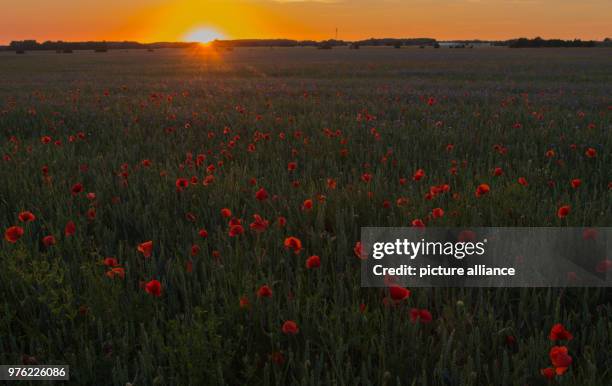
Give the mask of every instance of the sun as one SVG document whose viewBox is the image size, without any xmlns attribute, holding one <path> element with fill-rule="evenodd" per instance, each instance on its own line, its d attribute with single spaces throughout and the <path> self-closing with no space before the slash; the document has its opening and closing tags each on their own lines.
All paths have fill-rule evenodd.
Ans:
<svg viewBox="0 0 612 386">
<path fill-rule="evenodd" d="M 203 44 L 207 44 L 215 40 L 221 40 L 225 38 L 223 34 L 217 30 L 211 27 L 198 27 L 188 32 L 185 36 L 184 40 L 190 42 L 197 42 Z"/>
</svg>

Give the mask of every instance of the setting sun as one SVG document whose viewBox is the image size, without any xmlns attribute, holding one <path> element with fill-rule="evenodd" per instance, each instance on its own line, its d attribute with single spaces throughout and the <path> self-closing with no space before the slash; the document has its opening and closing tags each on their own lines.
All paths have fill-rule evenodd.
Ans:
<svg viewBox="0 0 612 386">
<path fill-rule="evenodd" d="M 225 37 L 224 35 L 215 29 L 210 27 L 199 27 L 187 33 L 184 38 L 185 41 L 203 43 L 201 44 L 206 44 L 219 39 L 224 39 Z"/>
</svg>

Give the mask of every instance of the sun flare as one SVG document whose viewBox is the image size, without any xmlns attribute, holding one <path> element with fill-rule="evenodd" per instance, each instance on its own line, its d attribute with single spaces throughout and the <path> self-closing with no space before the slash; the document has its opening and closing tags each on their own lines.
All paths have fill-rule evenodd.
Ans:
<svg viewBox="0 0 612 386">
<path fill-rule="evenodd" d="M 199 27 L 188 32 L 185 36 L 184 40 L 191 42 L 197 42 L 203 44 L 207 44 L 215 40 L 220 40 L 226 38 L 223 34 L 217 30 L 211 27 Z"/>
</svg>

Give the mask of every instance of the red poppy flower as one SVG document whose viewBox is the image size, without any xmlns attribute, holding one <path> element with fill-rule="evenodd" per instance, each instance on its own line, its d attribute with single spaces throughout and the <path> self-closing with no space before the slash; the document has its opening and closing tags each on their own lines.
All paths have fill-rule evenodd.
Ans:
<svg viewBox="0 0 612 386">
<path fill-rule="evenodd" d="M 496 167 L 493 171 L 493 175 L 495 176 L 499 176 L 503 175 L 503 169 L 499 167 Z"/>
<path fill-rule="evenodd" d="M 571 365 L 572 361 L 572 357 L 568 354 L 568 350 L 566 346 L 555 346 L 550 349 L 549 356 L 552 364 L 555 368 L 558 375 L 563 374 L 567 368 Z"/>
<path fill-rule="evenodd" d="M 604 259 L 597 264 L 595 268 L 596 272 L 601 273 L 606 273 L 612 270 L 612 260 L 610 259 Z"/>
<path fill-rule="evenodd" d="M 560 218 L 564 218 L 570 213 L 571 209 L 569 205 L 564 205 L 560 207 L 559 207 L 557 211 L 557 217 Z"/>
<path fill-rule="evenodd" d="M 107 277 L 111 278 L 111 279 L 115 277 L 116 276 L 122 279 L 126 278 L 125 277 L 125 269 L 121 267 L 114 267 L 107 271 L 106 273 Z"/>
<path fill-rule="evenodd" d="M 227 208 L 223 208 L 222 210 L 221 208 L 221 213 L 222 217 L 227 218 L 231 217 L 232 215 L 232 214 L 231 210 Z"/>
<path fill-rule="evenodd" d="M 195 244 L 194 243 L 191 247 L 191 256 L 195 256 L 198 255 L 201 249 L 199 245 Z"/>
<path fill-rule="evenodd" d="M 297 324 L 293 321 L 292 320 L 288 320 L 283 323 L 282 328 L 282 332 L 287 335 L 294 335 L 298 333 L 299 332 L 299 328 Z"/>
<path fill-rule="evenodd" d="M 540 372 L 543 376 L 550 380 L 551 380 L 555 377 L 556 373 L 554 368 L 550 367 L 542 369 L 541 368 Z"/>
<path fill-rule="evenodd" d="M 413 219 L 411 223 L 412 227 L 419 228 L 423 228 L 425 227 L 425 223 L 420 219 Z"/>
<path fill-rule="evenodd" d="M 279 227 L 285 227 L 287 222 L 286 218 L 281 216 L 277 218 L 277 223 Z"/>
<path fill-rule="evenodd" d="M 267 199 L 268 197 L 268 192 L 263 188 L 261 188 L 256 192 L 255 196 L 257 200 L 262 201 Z"/>
<path fill-rule="evenodd" d="M 356 257 L 362 260 L 364 260 L 368 257 L 363 254 L 363 252 L 362 245 L 360 241 L 357 241 L 354 246 L 353 249 L 353 251 Z"/>
<path fill-rule="evenodd" d="M 5 240 L 9 242 L 10 243 L 15 243 L 23 236 L 24 232 L 23 228 L 22 228 L 18 226 L 12 226 L 5 230 Z"/>
<path fill-rule="evenodd" d="M 595 158 L 597 156 L 597 152 L 596 149 L 592 148 L 588 148 L 585 153 L 585 155 L 589 158 Z"/>
<path fill-rule="evenodd" d="M 414 174 L 412 178 L 413 178 L 414 181 L 418 181 L 422 179 L 425 175 L 425 171 L 422 169 L 418 169 Z"/>
<path fill-rule="evenodd" d="M 303 202 L 302 206 L 302 210 L 303 210 L 307 211 L 312 209 L 313 207 L 313 200 L 311 199 L 307 199 Z"/>
<path fill-rule="evenodd" d="M 270 287 L 268 285 L 264 284 L 258 289 L 257 293 L 257 297 L 260 298 L 264 297 L 269 298 L 273 297 L 272 296 L 272 291 Z"/>
<path fill-rule="evenodd" d="M 519 177 L 518 179 L 518 183 L 523 186 L 528 186 L 528 184 L 527 180 L 523 177 Z"/>
<path fill-rule="evenodd" d="M 71 189 L 72 194 L 75 195 L 81 193 L 83 190 L 83 186 L 81 183 L 77 183 L 73 185 Z"/>
<path fill-rule="evenodd" d="M 321 263 L 320 262 L 320 257 L 316 255 L 312 255 L 314 256 L 310 256 L 306 261 L 306 268 L 309 269 L 319 268 Z"/>
<path fill-rule="evenodd" d="M 337 184 L 336 180 L 332 178 L 328 178 L 327 181 L 327 186 L 328 188 L 334 190 L 335 188 L 336 190 Z"/>
<path fill-rule="evenodd" d="M 153 246 L 153 241 L 147 241 L 138 245 L 137 250 L 146 258 L 147 258 L 151 257 Z"/>
<path fill-rule="evenodd" d="M 287 167 L 288 171 L 292 171 L 296 170 L 297 166 L 297 163 L 295 162 L 289 162 Z"/>
<path fill-rule="evenodd" d="M 391 285 L 389 288 L 389 293 L 391 298 L 395 301 L 400 301 L 406 299 L 410 296 L 411 292 L 407 289 L 403 287 L 396 285 Z"/>
<path fill-rule="evenodd" d="M 583 231 L 582 236 L 584 240 L 593 240 L 597 239 L 598 233 L 596 229 L 592 228 L 585 228 Z"/>
<path fill-rule="evenodd" d="M 208 237 L 208 233 L 206 229 L 201 229 L 198 231 L 198 235 L 203 238 L 207 238 Z"/>
<path fill-rule="evenodd" d="M 573 339 L 573 335 L 567 330 L 565 328 L 562 324 L 558 323 L 552 327 L 550 332 L 549 337 L 551 341 L 562 340 L 571 340 Z"/>
<path fill-rule="evenodd" d="M 30 222 L 35 220 L 36 218 L 36 217 L 32 212 L 28 211 L 23 211 L 18 215 L 19 221 L 24 222 Z"/>
<path fill-rule="evenodd" d="M 572 187 L 572 188 L 576 189 L 577 188 L 581 185 L 582 182 L 581 179 L 572 179 L 570 183 Z"/>
<path fill-rule="evenodd" d="M 242 296 L 239 300 L 239 304 L 240 308 L 248 308 L 250 305 L 249 299 L 245 296 Z"/>
<path fill-rule="evenodd" d="M 434 218 L 440 218 L 444 216 L 444 210 L 441 208 L 435 208 L 432 210 L 432 214 Z"/>
<path fill-rule="evenodd" d="M 240 224 L 233 224 L 235 225 L 231 225 L 229 231 L 229 236 L 231 237 L 235 237 L 244 233 L 244 227 Z"/>
<path fill-rule="evenodd" d="M 76 230 L 76 226 L 74 222 L 72 221 L 70 221 L 66 224 L 64 232 L 65 236 L 72 236 L 75 234 Z"/>
<path fill-rule="evenodd" d="M 426 309 L 422 309 L 412 308 L 410 311 L 410 316 L 411 322 L 416 323 L 416 322 L 427 323 L 431 322 L 433 318 L 432 317 L 431 313 L 427 310 Z"/>
<path fill-rule="evenodd" d="M 296 254 L 298 254 L 302 249 L 302 245 L 301 240 L 295 237 L 292 236 L 288 237 L 284 240 L 284 247 L 291 250 Z"/>
<path fill-rule="evenodd" d="M 114 267 L 119 265 L 118 260 L 114 257 L 108 257 L 103 260 L 103 264 L 108 267 Z"/>
<path fill-rule="evenodd" d="M 189 186 L 189 181 L 185 178 L 178 178 L 175 184 L 178 191 L 181 191 Z"/>
<path fill-rule="evenodd" d="M 363 182 L 368 183 L 372 180 L 372 175 L 368 173 L 364 173 L 363 175 L 362 173 L 361 179 Z"/>
<path fill-rule="evenodd" d="M 249 225 L 252 230 L 256 232 L 264 232 L 269 226 L 269 221 L 264 219 L 260 216 L 260 215 L 257 214 L 253 215 L 254 221 Z"/>
<path fill-rule="evenodd" d="M 157 280 L 152 280 L 146 283 L 144 288 L 147 293 L 151 295 L 156 297 L 160 297 L 162 292 L 162 288 L 161 283 Z"/>
<path fill-rule="evenodd" d="M 475 193 L 476 197 L 481 197 L 486 194 L 490 191 L 490 187 L 488 184 L 484 184 L 484 183 L 478 186 Z"/>
</svg>

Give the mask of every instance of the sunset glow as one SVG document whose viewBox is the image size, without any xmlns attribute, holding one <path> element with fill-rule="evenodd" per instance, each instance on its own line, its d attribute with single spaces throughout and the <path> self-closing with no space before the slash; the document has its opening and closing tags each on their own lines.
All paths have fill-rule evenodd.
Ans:
<svg viewBox="0 0 612 386">
<path fill-rule="evenodd" d="M 84 2 L 69 0 L 46 2 L 36 0 L 25 0 L 3 8 L 3 21 L 0 25 L 0 44 L 19 39 L 58 40 L 101 40 L 176 41 L 187 40 L 201 33 L 204 40 L 219 38 L 282 38 L 319 40 L 333 38 L 338 27 L 338 38 L 348 40 L 375 37 L 428 37 L 440 39 L 506 39 L 524 36 L 528 37 L 602 39 L 612 34 L 611 26 L 612 2 L 596 0 L 578 2 L 563 0 L 542 0 L 530 1 L 508 0 L 413 0 L 409 1 L 341 0 L 294 1 L 290 0 L 174 0 L 136 0 L 128 2 L 116 0 Z"/>
<path fill-rule="evenodd" d="M 193 30 L 189 32 L 189 33 L 185 35 L 184 40 L 190 42 L 197 42 L 205 44 L 211 42 L 215 40 L 220 40 L 225 38 L 224 35 L 213 28 L 207 27 L 202 27 Z"/>
</svg>

